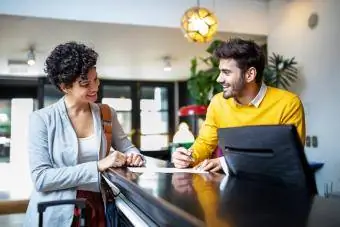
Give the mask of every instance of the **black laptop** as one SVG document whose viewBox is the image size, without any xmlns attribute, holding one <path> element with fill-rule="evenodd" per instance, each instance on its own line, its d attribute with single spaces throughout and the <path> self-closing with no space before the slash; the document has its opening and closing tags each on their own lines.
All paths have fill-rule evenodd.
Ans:
<svg viewBox="0 0 340 227">
<path fill-rule="evenodd" d="M 272 183 L 291 188 L 307 189 L 311 194 L 316 194 L 317 191 L 313 173 L 310 168 L 304 153 L 304 147 L 300 140 L 297 132 L 295 126 L 291 125 L 265 125 L 261 126 L 250 126 L 226 128 L 220 128 L 218 131 L 219 145 L 222 150 L 230 175 L 233 176 Z"/>
</svg>

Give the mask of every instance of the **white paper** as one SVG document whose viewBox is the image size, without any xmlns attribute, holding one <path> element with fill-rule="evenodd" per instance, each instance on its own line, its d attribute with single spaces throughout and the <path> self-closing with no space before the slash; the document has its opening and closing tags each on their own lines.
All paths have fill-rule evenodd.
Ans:
<svg viewBox="0 0 340 227">
<path fill-rule="evenodd" d="M 229 169 L 226 162 L 224 157 L 223 156 L 219 158 L 220 163 L 225 174 L 228 174 L 229 173 Z"/>
<path fill-rule="evenodd" d="M 136 173 L 146 173 L 144 172 L 151 173 L 208 173 L 207 171 L 199 170 L 191 168 L 181 169 L 177 168 L 173 168 L 155 167 L 128 167 L 129 170 Z"/>
</svg>

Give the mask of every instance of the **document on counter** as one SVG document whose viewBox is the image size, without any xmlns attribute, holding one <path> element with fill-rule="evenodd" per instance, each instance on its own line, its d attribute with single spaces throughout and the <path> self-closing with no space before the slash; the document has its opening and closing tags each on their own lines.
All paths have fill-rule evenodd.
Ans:
<svg viewBox="0 0 340 227">
<path fill-rule="evenodd" d="M 175 168 L 155 167 L 128 167 L 128 168 L 131 172 L 140 173 L 146 173 L 144 172 L 151 173 L 208 173 L 207 171 L 199 170 L 200 169 L 187 168 L 183 169 Z"/>
</svg>

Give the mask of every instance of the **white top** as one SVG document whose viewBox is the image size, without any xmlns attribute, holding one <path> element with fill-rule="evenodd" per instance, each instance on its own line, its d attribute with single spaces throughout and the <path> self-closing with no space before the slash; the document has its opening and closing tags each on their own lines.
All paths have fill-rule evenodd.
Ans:
<svg viewBox="0 0 340 227">
<path fill-rule="evenodd" d="M 98 145 L 101 140 L 99 134 L 93 133 L 91 136 L 83 138 L 78 138 L 78 164 L 80 164 L 99 160 L 99 149 Z M 78 186 L 77 190 L 83 190 L 87 191 L 100 192 L 99 186 L 99 182 L 94 182 L 92 183 L 86 184 Z M 93 111 L 90 112 L 92 112 L 93 122 L 94 126 L 93 124 L 94 129 L 98 127 L 97 123 L 95 120 L 95 116 Z"/>
<path fill-rule="evenodd" d="M 97 161 L 98 159 L 99 148 L 97 146 L 97 140 L 101 138 L 98 138 L 100 137 L 93 134 L 91 136 L 84 138 L 78 138 L 78 150 L 79 148 L 78 155 L 78 164 L 85 163 L 91 161 Z M 79 186 L 77 190 L 83 190 L 88 191 L 99 192 L 99 183 L 97 182 L 95 183 L 87 184 Z"/>
</svg>

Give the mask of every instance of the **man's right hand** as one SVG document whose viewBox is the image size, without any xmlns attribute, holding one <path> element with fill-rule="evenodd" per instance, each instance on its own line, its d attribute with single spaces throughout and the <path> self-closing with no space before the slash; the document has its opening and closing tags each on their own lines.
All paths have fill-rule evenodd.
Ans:
<svg viewBox="0 0 340 227">
<path fill-rule="evenodd" d="M 193 161 L 192 156 L 191 158 L 192 150 L 188 150 L 183 147 L 178 147 L 180 148 L 176 148 L 176 150 L 172 155 L 172 162 L 173 162 L 175 167 L 178 168 L 185 168 L 189 167 L 189 166 Z"/>
<path fill-rule="evenodd" d="M 172 184 L 174 188 L 178 193 L 183 194 L 191 194 L 193 191 L 193 185 L 192 187 L 193 182 L 193 178 L 192 174 L 186 173 L 176 173 L 172 174 Z"/>
</svg>

